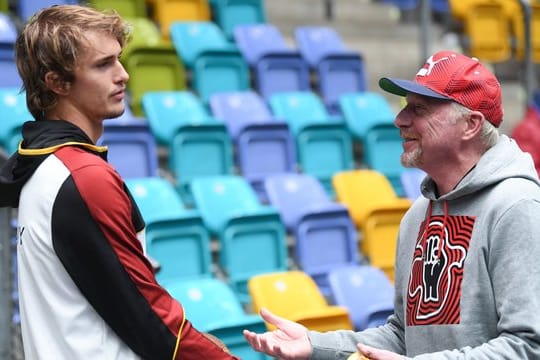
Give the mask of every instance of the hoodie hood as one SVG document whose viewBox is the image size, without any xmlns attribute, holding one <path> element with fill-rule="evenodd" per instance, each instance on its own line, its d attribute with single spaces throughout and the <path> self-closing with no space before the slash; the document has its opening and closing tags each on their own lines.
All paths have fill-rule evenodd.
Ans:
<svg viewBox="0 0 540 360">
<path fill-rule="evenodd" d="M 442 200 L 446 201 L 453 200 L 475 193 L 509 178 L 521 178 L 529 180 L 539 185 L 540 183 L 532 158 L 529 154 L 522 151 L 514 140 L 505 135 L 501 135 L 498 142 L 483 155 L 473 169 L 466 175 L 463 178 L 452 191 L 438 198 L 435 184 L 432 179 L 428 176 L 424 179 L 421 185 L 421 189 L 424 196 L 430 200 Z"/>
<path fill-rule="evenodd" d="M 41 120 L 39 121 L 29 121 L 24 124 L 22 130 L 23 139 L 19 146 L 17 153 L 13 154 L 0 169 L 0 207 L 17 207 L 21 190 L 24 185 L 45 158 L 63 146 L 78 146 L 83 148 L 100 156 L 105 160 L 107 155 L 107 147 L 96 146 L 84 132 L 72 123 L 62 120 Z"/>
</svg>

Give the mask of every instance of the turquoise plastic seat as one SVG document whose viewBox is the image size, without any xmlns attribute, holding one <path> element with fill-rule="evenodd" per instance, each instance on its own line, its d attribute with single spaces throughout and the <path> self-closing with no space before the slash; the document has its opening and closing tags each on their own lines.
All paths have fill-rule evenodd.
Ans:
<svg viewBox="0 0 540 360">
<path fill-rule="evenodd" d="M 252 349 L 241 333 L 245 329 L 259 333 L 266 331 L 265 323 L 258 315 L 245 313 L 240 302 L 230 287 L 220 279 L 203 279 L 172 284 L 166 288 L 172 296 L 182 303 L 187 317 L 198 330 L 209 333 L 219 338 L 233 354 L 244 360 L 262 360 L 271 358 Z"/>
<path fill-rule="evenodd" d="M 364 145 L 364 158 L 368 168 L 378 171 L 385 175 L 391 183 L 398 196 L 403 196 L 405 195 L 401 179 L 401 174 L 405 169 L 401 163 L 400 158 L 403 151 L 402 143 L 403 141 L 400 136 L 399 129 L 393 126 L 391 127 L 382 125 L 374 127 L 368 131 Z"/>
<path fill-rule="evenodd" d="M 233 175 L 198 178 L 193 180 L 191 188 L 194 202 L 202 217 L 206 226 L 218 237 L 220 245 L 219 262 L 228 277 L 233 288 L 243 302 L 250 302 L 247 288 L 247 282 L 251 276 L 266 272 L 283 270 L 287 269 L 287 256 L 286 233 L 278 212 L 273 208 L 261 205 L 255 192 L 244 178 Z"/>
<path fill-rule="evenodd" d="M 188 91 L 166 91 L 162 92 L 149 92 L 144 95 L 142 101 L 143 110 L 154 134 L 159 144 L 166 146 L 169 150 L 168 160 L 169 168 L 177 178 L 179 191 L 186 203 L 191 203 L 191 192 L 189 188 L 190 182 L 197 177 L 227 174 L 232 174 L 234 169 L 233 150 L 232 141 L 223 122 L 213 118 L 197 96 Z"/>
<path fill-rule="evenodd" d="M 323 185 L 329 194 L 333 194 L 331 179 L 332 175 L 337 172 L 354 168 L 354 163 L 351 136 L 342 118 L 330 117 L 321 99 L 314 93 L 307 90 L 302 92 L 289 92 L 277 93 L 270 97 L 269 103 L 275 117 L 287 121 L 296 139 L 297 157 L 302 172 L 315 176 Z"/>
<path fill-rule="evenodd" d="M 127 179 L 126 184 L 137 204 L 146 223 L 146 249 L 148 254 L 160 263 L 161 269 L 156 276 L 157 280 L 164 285 L 183 281 L 190 278 L 208 278 L 213 275 L 212 270 L 210 235 L 197 211 L 190 209 L 186 209 L 173 185 L 163 178 L 155 177 L 134 179 Z"/>
<path fill-rule="evenodd" d="M 341 96 L 339 101 L 341 112 L 349 130 L 354 138 L 364 143 L 368 130 L 375 126 L 384 125 L 392 127 L 395 116 L 394 112 L 386 98 L 377 93 L 365 91 L 365 92 L 350 93 Z"/>
<path fill-rule="evenodd" d="M 21 131 L 23 123 L 34 119 L 30 113 L 26 105 L 26 96 L 24 92 L 21 93 L 19 88 L 12 87 L 14 88 L 0 88 L 0 119 L 3 119 L 0 122 L 0 143 L 5 150 L 10 154 L 17 151 L 18 145 L 22 138 Z"/>
<path fill-rule="evenodd" d="M 228 39 L 232 39 L 233 37 L 234 28 L 239 25 L 256 24 L 267 23 L 263 0 L 211 0 L 212 11 L 215 17 L 215 21 L 222 30 Z"/>
<path fill-rule="evenodd" d="M 182 61 L 191 72 L 191 86 L 206 105 L 211 95 L 221 92 L 249 90 L 250 86 L 249 68 L 236 46 L 227 40 L 219 27 L 214 23 L 207 21 L 198 21 L 194 22 L 173 22 L 170 27 L 170 32 L 172 43 Z"/>
</svg>

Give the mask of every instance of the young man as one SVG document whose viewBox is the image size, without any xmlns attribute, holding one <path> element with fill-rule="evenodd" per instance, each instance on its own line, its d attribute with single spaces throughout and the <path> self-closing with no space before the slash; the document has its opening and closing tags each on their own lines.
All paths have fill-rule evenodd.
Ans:
<svg viewBox="0 0 540 360">
<path fill-rule="evenodd" d="M 129 34 L 127 26 L 118 15 L 103 13 L 86 7 L 74 6 L 55 6 L 44 9 L 30 19 L 16 42 L 16 60 L 26 93 L 28 107 L 35 120 L 23 124 L 23 140 L 18 151 L 2 169 L 0 181 L 0 206 L 18 207 L 18 265 L 20 305 L 25 358 L 33 359 L 235 359 L 219 341 L 197 331 L 186 318 L 181 305 L 156 282 L 151 264 L 145 256 L 142 238 L 144 223 L 136 206 L 120 177 L 106 161 L 106 148 L 94 145 L 103 132 L 103 120 L 121 115 L 124 110 L 125 87 L 129 77 L 118 60 Z"/>
<path fill-rule="evenodd" d="M 401 222 L 395 268 L 395 312 L 384 326 L 359 332 L 339 331 L 324 333 L 309 331 L 301 325 L 279 317 L 264 309 L 261 314 L 265 320 L 276 325 L 278 330 L 259 335 L 245 330 L 244 334 L 254 349 L 285 359 L 345 359 L 356 351 L 372 360 L 427 359 L 540 359 L 540 240 L 540 190 L 539 181 L 530 155 L 521 151 L 513 140 L 499 134 L 497 128 L 502 123 L 503 115 L 500 85 L 494 75 L 476 60 L 454 52 L 442 51 L 431 56 L 412 81 L 388 78 L 382 78 L 379 83 L 385 91 L 406 97 L 407 103 L 395 119 L 403 140 L 402 164 L 420 168 L 428 174 L 421 185 L 423 196 L 414 203 Z"/>
</svg>

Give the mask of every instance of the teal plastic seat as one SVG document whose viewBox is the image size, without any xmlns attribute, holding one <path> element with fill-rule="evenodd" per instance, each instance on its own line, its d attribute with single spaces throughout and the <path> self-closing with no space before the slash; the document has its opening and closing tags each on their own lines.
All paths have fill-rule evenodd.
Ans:
<svg viewBox="0 0 540 360">
<path fill-rule="evenodd" d="M 239 25 L 256 24 L 266 23 L 267 20 L 263 0 L 211 0 L 210 2 L 215 21 L 222 30 L 228 39 L 232 39 L 233 37 L 234 28 Z"/>
<path fill-rule="evenodd" d="M 182 303 L 187 317 L 198 330 L 209 333 L 217 337 L 228 347 L 230 351 L 243 360 L 262 360 L 271 358 L 252 349 L 241 333 L 245 329 L 259 333 L 266 332 L 266 327 L 264 322 L 258 315 L 245 313 L 240 302 L 233 291 L 224 281 L 217 279 L 201 279 L 172 284 L 166 288 L 172 296 Z"/>
<path fill-rule="evenodd" d="M 340 109 L 348 128 L 354 139 L 364 142 L 368 131 L 375 126 L 386 125 L 390 127 L 394 127 L 393 122 L 395 118 L 395 114 L 388 101 L 381 95 L 377 93 L 366 91 L 346 94 L 341 96 L 339 100 Z"/>
<path fill-rule="evenodd" d="M 234 169 L 233 149 L 232 140 L 223 122 L 213 118 L 197 96 L 188 91 L 147 92 L 143 97 L 142 102 L 144 113 L 159 144 L 166 146 L 169 151 L 168 159 L 169 169 L 177 177 L 178 189 L 185 202 L 191 205 L 191 197 L 190 184 L 193 179 L 204 176 L 232 174 Z"/>
<path fill-rule="evenodd" d="M 310 91 L 302 91 L 300 92 L 285 92 L 272 95 L 269 101 L 270 106 L 275 117 L 287 121 L 296 140 L 298 162 L 302 172 L 315 176 L 323 185 L 328 193 L 333 196 L 333 189 L 331 183 L 331 178 L 334 173 L 354 168 L 354 163 L 351 136 L 342 118 L 330 116 L 320 98 L 314 93 Z"/>
<path fill-rule="evenodd" d="M 10 154 L 17 151 L 18 145 L 22 138 L 21 131 L 23 123 L 27 121 L 34 120 L 28 109 L 26 103 L 26 96 L 24 92 L 21 93 L 19 88 L 12 87 L 14 88 L 0 88 L 0 119 L 3 119 L 0 122 L 0 145 Z"/>
<path fill-rule="evenodd" d="M 385 175 L 391 183 L 398 196 L 405 196 L 403 185 L 401 181 L 401 175 L 405 168 L 401 163 L 400 157 L 403 151 L 402 142 L 398 128 L 381 125 L 382 126 L 376 126 L 369 130 L 367 134 L 364 146 L 364 158 L 368 168 L 378 171 Z"/>
<path fill-rule="evenodd" d="M 207 21 L 197 21 L 193 22 L 173 22 L 170 27 L 170 34 L 172 43 L 182 61 L 191 72 L 191 86 L 206 105 L 214 93 L 246 90 L 250 89 L 250 81 L 249 68 L 238 49 L 233 43 L 229 42 L 221 30 L 215 23 Z"/>
<path fill-rule="evenodd" d="M 199 279 L 213 277 L 212 269 L 210 239 L 210 235 L 197 211 L 190 209 L 186 209 L 173 185 L 163 178 L 154 177 L 127 179 L 126 184 L 137 204 L 146 223 L 146 248 L 148 255 L 160 262 L 161 268 L 156 277 L 161 284 L 171 284 L 193 278 Z"/>
<path fill-rule="evenodd" d="M 262 205 L 259 201 L 255 192 L 243 177 L 232 175 L 198 178 L 192 181 L 192 193 L 194 202 L 202 217 L 206 226 L 218 237 L 220 245 L 219 260 L 220 265 L 229 278 L 231 285 L 242 301 L 248 303 L 250 299 L 247 289 L 247 282 L 251 276 L 265 272 L 287 270 L 287 251 L 285 227 L 281 221 L 279 214 L 274 208 Z"/>
</svg>

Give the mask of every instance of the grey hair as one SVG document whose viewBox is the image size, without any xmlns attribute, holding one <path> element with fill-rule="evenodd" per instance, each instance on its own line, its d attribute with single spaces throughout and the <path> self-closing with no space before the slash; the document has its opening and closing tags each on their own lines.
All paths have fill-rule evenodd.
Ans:
<svg viewBox="0 0 540 360">
<path fill-rule="evenodd" d="M 480 133 L 480 137 L 484 145 L 486 150 L 490 148 L 496 144 L 499 138 L 499 130 L 491 123 L 486 119 L 483 124 Z M 466 115 L 472 111 L 464 106 L 456 102 L 452 102 L 453 105 L 456 112 L 461 115 Z"/>
</svg>

